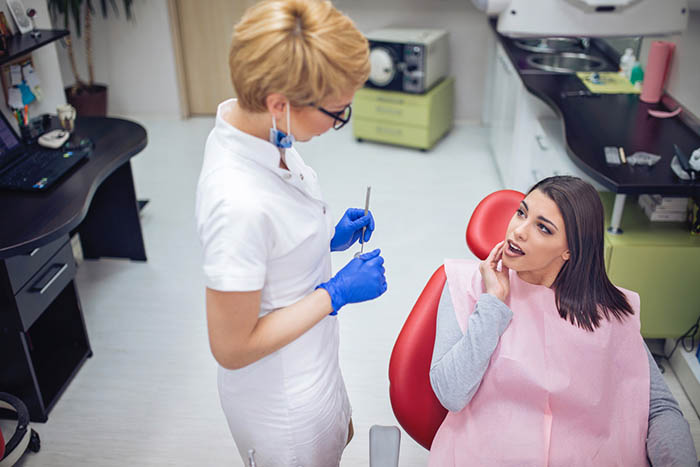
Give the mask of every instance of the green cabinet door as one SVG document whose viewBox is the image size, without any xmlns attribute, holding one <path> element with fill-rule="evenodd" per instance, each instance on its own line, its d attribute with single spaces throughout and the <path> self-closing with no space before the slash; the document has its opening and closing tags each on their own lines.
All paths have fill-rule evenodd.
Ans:
<svg viewBox="0 0 700 467">
<path fill-rule="evenodd" d="M 700 236 L 692 236 L 684 223 L 650 222 L 636 202 L 636 196 L 628 196 L 621 224 L 623 235 L 605 234 L 605 257 L 608 276 L 615 285 L 637 292 L 641 301 L 641 331 L 644 338 L 677 338 L 686 332 L 700 316 Z M 606 212 L 606 229 L 612 210 L 615 193 L 600 193 Z"/>
</svg>

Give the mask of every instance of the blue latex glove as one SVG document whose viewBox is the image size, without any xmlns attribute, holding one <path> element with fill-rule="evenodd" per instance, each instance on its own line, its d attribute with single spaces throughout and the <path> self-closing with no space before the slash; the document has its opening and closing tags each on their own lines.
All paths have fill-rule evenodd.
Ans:
<svg viewBox="0 0 700 467">
<path fill-rule="evenodd" d="M 366 227 L 364 238 L 364 242 L 368 242 L 375 227 L 373 216 L 369 210 L 366 216 L 364 214 L 364 209 L 353 208 L 349 208 L 335 227 L 335 233 L 330 243 L 331 251 L 343 251 L 347 249 L 359 239 L 362 233 L 362 228 Z"/>
<path fill-rule="evenodd" d="M 330 294 L 333 310 L 332 315 L 336 315 L 338 310 L 347 303 L 355 303 L 374 299 L 381 295 L 387 290 L 387 286 L 383 264 L 384 260 L 380 255 L 380 249 L 375 249 L 352 260 L 332 278 L 326 282 L 321 284 L 316 288 L 323 288 Z"/>
</svg>

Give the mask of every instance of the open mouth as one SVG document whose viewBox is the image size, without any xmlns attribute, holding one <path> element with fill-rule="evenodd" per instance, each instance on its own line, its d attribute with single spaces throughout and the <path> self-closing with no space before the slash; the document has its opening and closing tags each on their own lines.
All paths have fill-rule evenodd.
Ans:
<svg viewBox="0 0 700 467">
<path fill-rule="evenodd" d="M 509 256 L 522 256 L 526 254 L 520 249 L 521 248 L 517 245 L 509 240 L 507 242 L 507 249 L 506 249 L 509 254 Z"/>
</svg>

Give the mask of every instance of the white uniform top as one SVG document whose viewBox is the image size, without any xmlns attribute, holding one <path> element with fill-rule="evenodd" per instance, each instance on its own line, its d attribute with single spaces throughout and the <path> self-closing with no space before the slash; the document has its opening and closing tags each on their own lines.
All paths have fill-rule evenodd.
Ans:
<svg viewBox="0 0 700 467">
<path fill-rule="evenodd" d="M 203 164 L 197 189 L 196 220 L 203 251 L 206 287 L 221 291 L 261 291 L 261 316 L 299 301 L 331 276 L 330 243 L 334 230 L 328 207 L 322 198 L 316 174 L 293 149 L 286 150 L 285 161 L 289 170 L 280 168 L 280 151 L 270 143 L 236 129 L 222 118 L 237 104 L 233 98 L 219 104 L 216 123 L 207 140 Z M 219 369 L 219 391 L 223 408 L 241 456 L 247 460 L 247 450 L 254 447 L 258 466 L 337 466 L 346 441 L 351 410 L 338 362 L 338 324 L 336 316 L 328 316 L 296 340 L 277 351 L 239 370 Z"/>
</svg>

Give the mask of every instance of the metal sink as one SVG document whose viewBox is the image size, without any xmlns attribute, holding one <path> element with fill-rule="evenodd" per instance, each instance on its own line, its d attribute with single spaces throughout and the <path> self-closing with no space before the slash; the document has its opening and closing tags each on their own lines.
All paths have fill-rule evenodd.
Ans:
<svg viewBox="0 0 700 467">
<path fill-rule="evenodd" d="M 587 48 L 588 44 L 588 39 L 560 37 L 552 37 L 548 38 L 519 39 L 514 41 L 515 45 L 520 48 L 531 52 L 546 53 L 573 52 L 576 53 L 584 52 Z"/>
<path fill-rule="evenodd" d="M 566 52 L 555 54 L 532 54 L 527 57 L 527 63 L 531 66 L 546 71 L 564 73 L 573 73 L 581 71 L 601 71 L 606 65 L 605 61 L 597 57 L 581 53 L 572 53 Z"/>
</svg>

